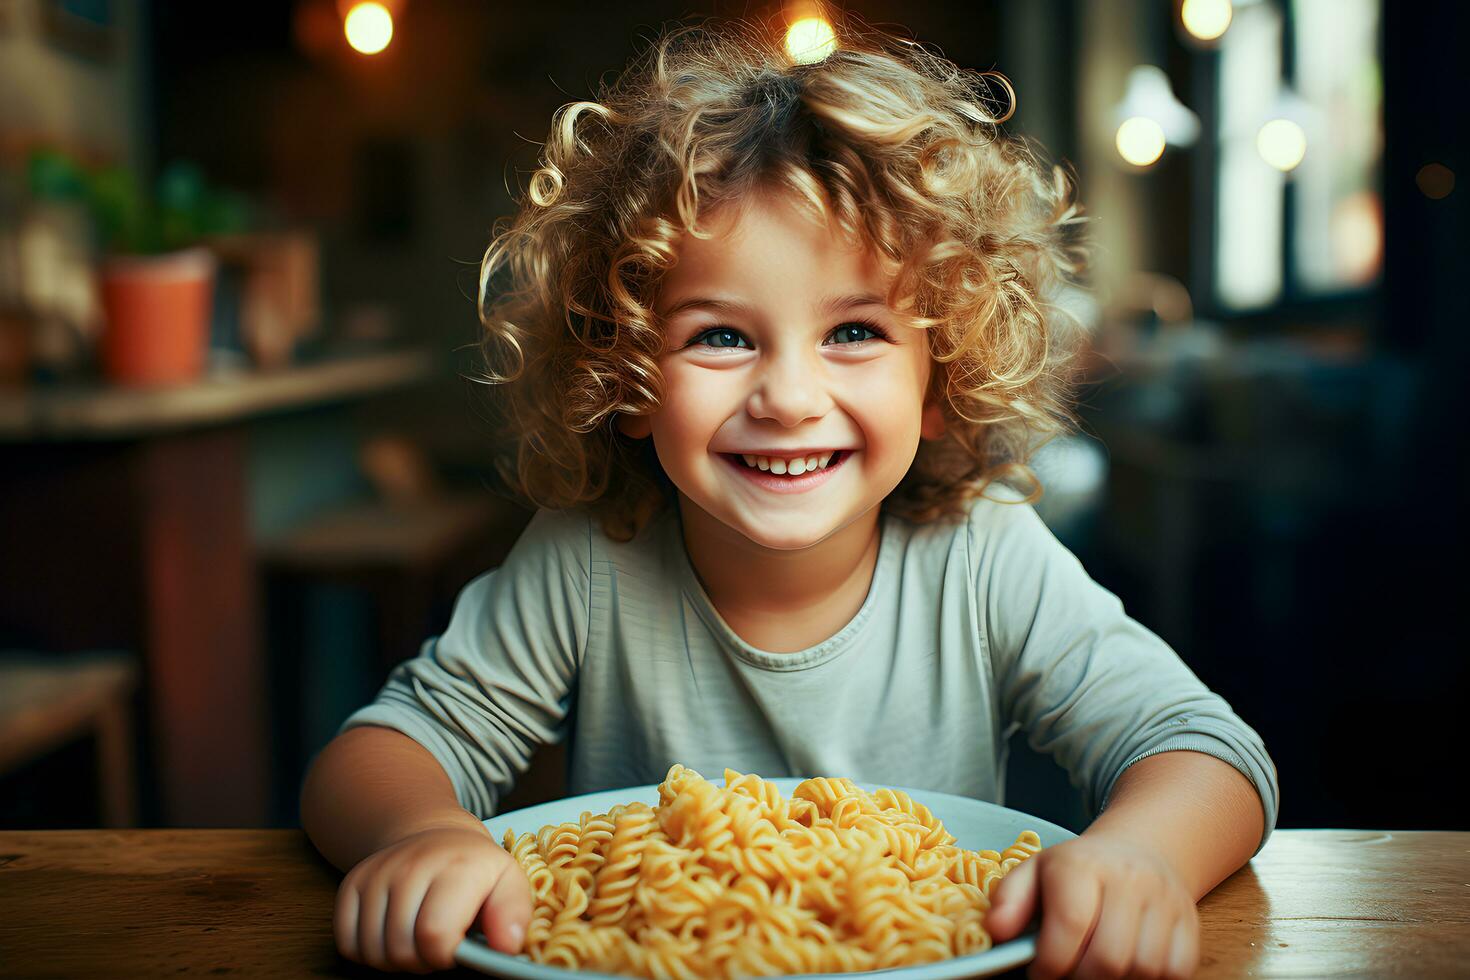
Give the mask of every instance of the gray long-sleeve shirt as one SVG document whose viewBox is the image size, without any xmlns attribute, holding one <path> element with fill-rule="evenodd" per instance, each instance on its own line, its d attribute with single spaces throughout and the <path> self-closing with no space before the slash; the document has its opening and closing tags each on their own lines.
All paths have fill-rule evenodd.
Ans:
<svg viewBox="0 0 1470 980">
<path fill-rule="evenodd" d="M 768 777 L 828 775 L 1002 802 L 1007 737 L 1019 725 L 1035 749 L 1055 756 L 1096 813 L 1127 766 L 1151 754 L 1182 749 L 1207 753 L 1236 767 L 1254 784 L 1264 804 L 1267 835 L 1275 824 L 1278 794 L 1275 769 L 1258 735 L 1205 687 L 1160 638 L 1126 615 L 1118 598 L 1095 583 L 1028 505 L 979 499 L 962 522 L 916 524 L 884 514 L 874 579 L 860 611 L 835 635 L 800 652 L 771 654 L 747 644 L 724 622 L 697 578 L 684 548 L 677 511 L 667 509 L 629 543 L 613 542 L 586 511 L 538 511 L 501 566 L 474 579 L 461 591 L 447 630 L 394 669 L 375 701 L 347 718 L 341 729 L 367 724 L 397 729 L 420 743 L 443 765 L 464 808 L 487 818 L 526 767 L 536 745 L 570 736 L 570 793 L 658 783 L 676 761 L 715 778 L 727 767 Z M 993 484 L 989 494 L 1018 500 L 1014 492 Z"/>
</svg>

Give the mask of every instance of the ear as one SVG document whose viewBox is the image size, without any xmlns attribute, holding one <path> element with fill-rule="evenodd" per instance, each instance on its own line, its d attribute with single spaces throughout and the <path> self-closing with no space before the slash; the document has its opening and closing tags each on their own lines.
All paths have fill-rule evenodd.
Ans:
<svg viewBox="0 0 1470 980">
<path fill-rule="evenodd" d="M 946 423 L 940 403 L 936 399 L 926 402 L 921 418 L 921 437 L 932 440 L 941 438 L 946 430 Z"/>
<path fill-rule="evenodd" d="M 616 425 L 621 433 L 635 439 L 647 438 L 651 433 L 651 421 L 649 416 L 635 416 L 620 412 L 616 415 Z"/>
</svg>

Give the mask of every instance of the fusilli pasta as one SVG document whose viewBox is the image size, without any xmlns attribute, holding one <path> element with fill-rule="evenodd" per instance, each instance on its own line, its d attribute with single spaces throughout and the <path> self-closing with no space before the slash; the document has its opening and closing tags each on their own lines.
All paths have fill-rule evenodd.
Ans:
<svg viewBox="0 0 1470 980">
<path fill-rule="evenodd" d="M 532 960 L 554 966 L 652 978 L 734 977 L 867 971 L 928 962 L 984 951 L 992 944 L 982 925 L 991 890 L 1004 874 L 1042 849 L 1038 834 L 1027 830 L 1003 851 L 959 849 L 941 821 L 902 791 L 885 788 L 869 794 L 845 778 L 808 778 L 785 799 L 771 782 L 727 769 L 722 789 L 692 770 L 675 764 L 660 787 L 657 807 L 635 802 L 520 835 L 508 829 L 503 842 L 530 879 L 535 904 L 524 950 Z"/>
</svg>

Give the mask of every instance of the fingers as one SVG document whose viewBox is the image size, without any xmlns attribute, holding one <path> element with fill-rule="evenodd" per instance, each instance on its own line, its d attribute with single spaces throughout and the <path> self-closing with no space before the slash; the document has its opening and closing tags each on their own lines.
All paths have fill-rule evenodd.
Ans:
<svg viewBox="0 0 1470 980">
<path fill-rule="evenodd" d="M 343 957 L 354 962 L 360 962 L 360 957 L 357 933 L 358 933 L 360 898 L 354 879 L 349 875 L 343 882 L 338 891 L 333 916 L 333 925 L 334 937 L 338 950 Z"/>
<path fill-rule="evenodd" d="M 1143 978 L 1163 977 L 1166 973 L 1170 948 L 1178 918 L 1170 906 L 1155 902 L 1146 908 L 1140 918 L 1140 923 L 1135 951 L 1133 956 L 1132 971 L 1134 975 Z"/>
<path fill-rule="evenodd" d="M 1069 869 L 1066 864 L 1053 861 L 1038 867 L 1039 883 L 1042 895 L 1043 921 L 1037 944 L 1037 956 L 1027 973 L 1034 980 L 1052 980 L 1070 972 L 1077 963 L 1093 932 L 1101 909 L 1102 886 L 1100 880 L 1094 876 L 1075 873 L 1076 867 Z"/>
<path fill-rule="evenodd" d="M 482 873 L 457 873 L 442 876 L 434 882 L 423 899 L 414 928 L 414 940 L 420 956 L 434 969 L 449 969 L 455 966 L 454 951 L 480 913 L 496 882 Z M 503 877 L 515 870 L 502 867 L 496 870 Z"/>
<path fill-rule="evenodd" d="M 1176 925 L 1173 931 L 1167 962 L 1167 976 L 1182 978 L 1192 976 L 1197 967 L 1199 960 L 1199 927 L 1197 910 L 1191 907 L 1188 913 Z"/>
<path fill-rule="evenodd" d="M 343 957 L 378 969 L 423 973 L 455 966 L 454 952 L 473 920 L 484 917 L 486 935 L 497 948 L 514 953 L 520 950 L 533 905 L 530 883 L 513 857 L 482 834 L 448 829 L 412 838 L 370 856 L 349 872 L 339 890 L 333 914 L 334 938 Z"/>
<path fill-rule="evenodd" d="M 388 968 L 408 972 L 421 973 L 428 972 L 431 968 L 425 961 L 416 945 L 416 923 L 425 894 L 432 883 L 431 875 L 415 874 L 397 882 L 390 888 L 383 923 L 383 954 Z"/>
<path fill-rule="evenodd" d="M 502 873 L 480 911 L 478 918 L 480 926 L 492 948 L 510 954 L 518 954 L 521 950 L 534 905 L 530 883 L 524 871 L 513 860 L 506 863 Z"/>
<path fill-rule="evenodd" d="M 371 879 L 359 888 L 359 911 L 356 925 L 357 939 L 357 961 L 372 966 L 377 969 L 386 969 L 386 959 L 383 946 L 383 927 L 387 903 L 387 888 L 385 883 Z"/>
<path fill-rule="evenodd" d="M 1139 937 L 1141 909 L 1137 901 L 1126 895 L 1118 895 L 1110 901 L 1106 890 L 1103 895 L 1102 911 L 1075 974 L 1078 980 L 1101 980 L 1129 975 Z"/>
<path fill-rule="evenodd" d="M 996 943 L 1007 941 L 1020 933 L 1031 919 L 1035 911 L 1037 895 L 1037 858 L 1023 862 L 1002 879 L 991 895 L 992 905 L 984 920 L 984 928 Z"/>
</svg>

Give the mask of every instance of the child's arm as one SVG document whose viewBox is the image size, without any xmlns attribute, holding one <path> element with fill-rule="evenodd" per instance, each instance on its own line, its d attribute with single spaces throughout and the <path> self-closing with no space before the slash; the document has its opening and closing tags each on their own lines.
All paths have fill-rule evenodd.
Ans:
<svg viewBox="0 0 1470 980">
<path fill-rule="evenodd" d="M 519 953 L 533 906 L 529 883 L 513 857 L 493 841 L 481 822 L 458 804 L 453 786 L 437 760 L 413 740 L 391 729 L 366 726 L 348 730 L 333 740 L 313 762 L 303 789 L 301 807 L 303 828 L 325 857 L 347 873 L 339 889 L 333 915 L 334 938 L 343 957 L 382 970 L 426 971 L 454 966 L 454 949 L 476 922 L 497 949 Z"/>
<path fill-rule="evenodd" d="M 1042 850 L 1038 861 L 997 890 L 996 939 L 1019 933 L 1039 901 L 1042 923 L 1034 975 L 1051 976 L 1082 964 L 1081 975 L 1115 975 L 1139 957 L 1138 974 L 1156 965 L 1168 976 L 1185 976 L 1197 961 L 1198 925 L 1193 903 L 1262 846 L 1275 820 L 1279 793 L 1275 768 L 1258 735 L 1196 677 L 1164 641 L 1126 614 L 1119 599 L 1092 580 L 1029 507 L 996 506 L 975 508 L 972 541 L 978 592 L 984 601 L 983 640 L 991 660 L 1001 724 L 1021 726 L 1031 747 L 1057 758 L 1099 817 L 1081 838 Z"/>
<path fill-rule="evenodd" d="M 1116 781 L 1109 804 L 1080 838 L 1043 850 L 1035 859 L 1023 863 L 997 887 L 986 925 L 997 943 L 1019 934 L 1040 905 L 1043 914 L 1032 978 L 1050 978 L 1065 975 L 1116 977 L 1127 975 L 1186 977 L 1193 973 L 1199 957 L 1199 928 L 1195 902 L 1248 860 L 1263 836 L 1265 816 L 1262 803 L 1253 785 L 1232 766 L 1203 753 L 1172 751 L 1148 757 L 1129 767 Z"/>
<path fill-rule="evenodd" d="M 342 871 L 348 871 L 369 855 L 420 830 L 443 826 L 467 827 L 484 833 L 483 823 L 459 805 L 451 781 L 435 758 L 414 740 L 394 730 L 369 725 L 348 730 L 332 740 L 315 759 L 308 772 L 301 796 L 302 827 L 326 859 Z"/>
<path fill-rule="evenodd" d="M 476 922 L 497 949 L 518 953 L 533 909 L 529 882 L 515 859 L 486 832 L 477 815 L 494 813 L 537 747 L 560 734 L 586 638 L 589 616 L 590 519 L 584 514 L 536 514 L 499 567 L 472 580 L 458 595 L 447 629 L 394 669 L 374 702 L 351 715 L 313 764 L 302 791 L 302 824 L 328 861 L 347 871 L 337 896 L 333 930 L 342 956 L 381 969 L 423 970 L 453 967 L 453 950 Z"/>
<path fill-rule="evenodd" d="M 584 513 L 537 511 L 500 566 L 472 579 L 459 593 L 445 631 L 422 644 L 419 653 L 395 666 L 373 702 L 354 712 L 341 724 L 339 735 L 364 725 L 390 729 L 408 736 L 437 761 L 451 782 L 455 798 L 469 812 L 486 817 L 498 812 L 500 801 L 527 769 L 538 746 L 565 738 L 572 695 L 590 630 L 590 517 Z"/>
<path fill-rule="evenodd" d="M 1117 779 L 1108 806 L 1088 828 L 1085 834 L 1136 843 L 1156 851 L 1178 872 L 1193 901 L 1197 901 L 1245 864 L 1257 850 L 1264 833 L 1264 808 L 1255 787 L 1236 768 L 1207 754 L 1174 750 L 1137 761 Z"/>
</svg>

